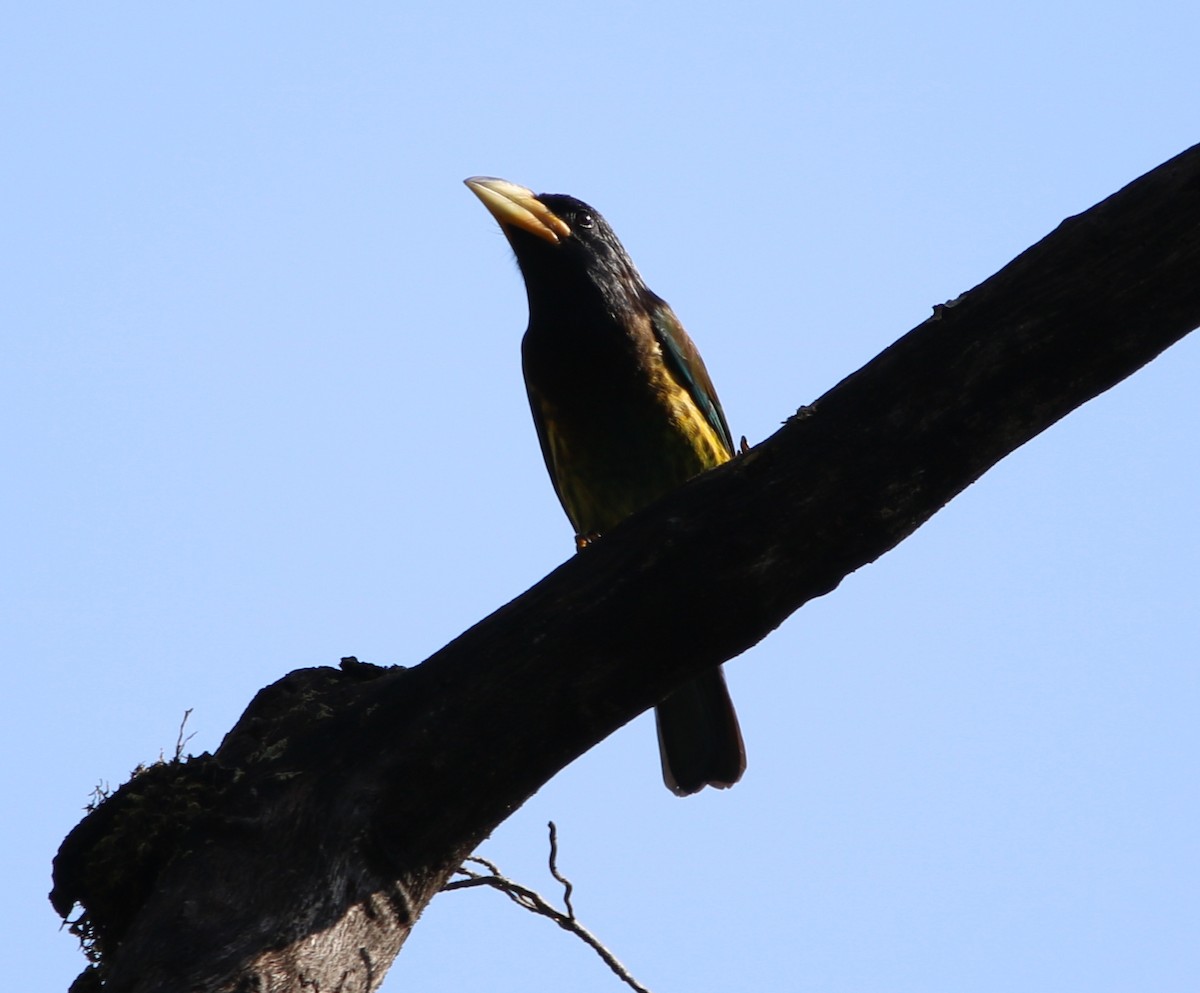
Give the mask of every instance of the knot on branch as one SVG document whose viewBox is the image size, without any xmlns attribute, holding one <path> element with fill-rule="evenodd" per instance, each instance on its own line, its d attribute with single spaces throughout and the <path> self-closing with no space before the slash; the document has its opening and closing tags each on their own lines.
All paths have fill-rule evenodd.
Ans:
<svg viewBox="0 0 1200 993">
<path fill-rule="evenodd" d="M 87 816 L 68 834 L 54 860 L 51 904 L 65 921 L 77 905 L 81 912 L 67 923 L 71 932 L 79 938 L 88 959 L 99 967 L 120 943 L 128 927 L 151 892 L 161 871 L 175 857 L 186 837 L 209 810 L 214 808 L 230 777 L 208 754 L 184 760 L 177 758 L 137 768 L 128 782 L 90 807 Z M 88 970 L 96 981 L 103 976 Z"/>
<path fill-rule="evenodd" d="M 68 834 L 54 860 L 51 903 L 79 941 L 91 965 L 73 984 L 74 993 L 103 988 L 107 966 L 169 866 L 233 830 L 244 830 L 257 819 L 266 788 L 295 779 L 311 760 L 312 738 L 321 736 L 321 728 L 354 701 L 363 682 L 392 671 L 346 657 L 339 668 L 321 667 L 295 671 L 260 691 L 214 755 L 182 756 L 187 740 L 181 726 L 173 760 L 139 766 L 117 791 L 99 790 L 84 819 Z"/>
</svg>

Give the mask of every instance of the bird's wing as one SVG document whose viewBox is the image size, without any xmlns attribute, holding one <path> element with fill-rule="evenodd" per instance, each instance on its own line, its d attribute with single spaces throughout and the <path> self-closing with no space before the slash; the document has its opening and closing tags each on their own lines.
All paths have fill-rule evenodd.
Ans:
<svg viewBox="0 0 1200 993">
<path fill-rule="evenodd" d="M 730 456 L 735 455 L 731 434 L 714 387 L 696 347 L 671 309 L 663 300 L 657 300 L 651 310 L 651 320 L 655 336 L 661 347 L 665 363 L 672 374 L 684 388 L 722 442 Z"/>
<path fill-rule="evenodd" d="M 527 380 L 526 387 L 535 426 L 545 464 L 557 496 L 578 535 L 585 532 L 582 522 L 581 508 L 577 502 L 577 496 L 569 485 L 569 459 L 563 434 L 558 429 L 552 408 L 541 394 Z"/>
</svg>

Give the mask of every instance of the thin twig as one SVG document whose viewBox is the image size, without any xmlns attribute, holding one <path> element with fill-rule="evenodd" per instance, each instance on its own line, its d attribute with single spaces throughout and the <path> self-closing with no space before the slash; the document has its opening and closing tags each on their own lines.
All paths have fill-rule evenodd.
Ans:
<svg viewBox="0 0 1200 993">
<path fill-rule="evenodd" d="M 518 905 L 531 912 L 549 919 L 565 930 L 573 934 L 594 950 L 619 979 L 638 993 L 652 993 L 649 989 L 638 982 L 612 952 L 605 947 L 596 936 L 576 920 L 570 901 L 572 885 L 557 869 L 557 833 L 554 823 L 550 822 L 550 870 L 556 880 L 564 884 L 564 899 L 567 909 L 565 915 L 538 893 L 504 876 L 493 862 L 479 856 L 471 856 L 455 872 L 465 877 L 448 882 L 442 887 L 443 891 L 488 886 L 501 892 Z M 482 866 L 487 872 L 480 872 L 468 867 L 467 862 Z"/>
<path fill-rule="evenodd" d="M 182 760 L 183 750 L 187 743 L 194 737 L 195 733 L 190 734 L 184 737 L 184 731 L 188 720 L 192 711 L 192 707 L 185 710 L 179 729 L 174 757 L 174 761 L 178 762 Z"/>
<path fill-rule="evenodd" d="M 575 916 L 571 901 L 571 894 L 573 890 L 573 885 L 566 877 L 561 874 L 557 866 L 557 830 L 555 822 L 548 822 L 550 848 L 548 860 L 549 870 L 554 878 L 562 884 L 564 888 L 563 898 L 568 917 L 574 921 Z"/>
</svg>

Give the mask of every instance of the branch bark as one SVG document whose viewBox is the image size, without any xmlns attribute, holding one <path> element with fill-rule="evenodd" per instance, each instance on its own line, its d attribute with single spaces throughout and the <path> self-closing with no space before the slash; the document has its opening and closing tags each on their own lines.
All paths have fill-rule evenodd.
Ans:
<svg viewBox="0 0 1200 993">
<path fill-rule="evenodd" d="M 702 669 L 732 658 L 763 638 L 802 604 L 835 588 L 844 576 L 890 550 L 995 463 L 1081 404 L 1128 376 L 1200 323 L 1200 146 L 1195 146 L 1059 228 L 984 283 L 941 307 L 928 320 L 793 418 L 773 438 L 640 513 L 415 668 L 384 670 L 347 660 L 342 669 L 300 670 L 261 691 L 214 755 L 157 767 L 123 787 L 69 835 L 56 861 L 54 903 L 64 915 L 79 901 L 103 965 L 89 977 L 113 991 L 375 990 L 422 909 L 476 845 L 559 769 Z"/>
</svg>

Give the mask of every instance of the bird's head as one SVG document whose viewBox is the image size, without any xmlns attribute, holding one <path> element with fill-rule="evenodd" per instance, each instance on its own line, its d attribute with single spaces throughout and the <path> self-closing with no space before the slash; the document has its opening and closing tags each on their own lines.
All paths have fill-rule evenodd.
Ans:
<svg viewBox="0 0 1200 993">
<path fill-rule="evenodd" d="M 541 194 L 504 180 L 488 177 L 472 177 L 464 182 L 479 197 L 507 236 L 526 282 L 532 317 L 538 308 L 578 307 L 596 293 L 605 310 L 616 317 L 645 306 L 651 294 L 608 222 L 588 204 L 564 194 Z"/>
</svg>

